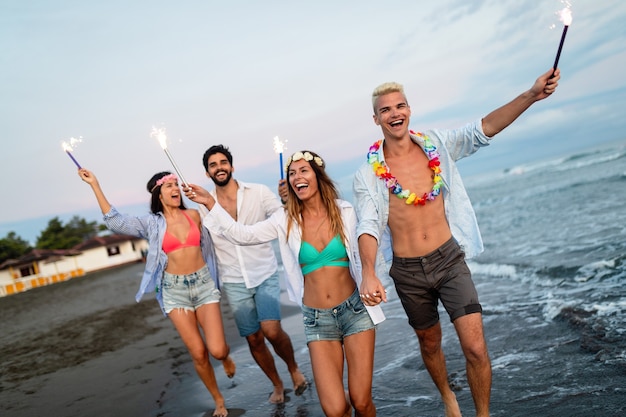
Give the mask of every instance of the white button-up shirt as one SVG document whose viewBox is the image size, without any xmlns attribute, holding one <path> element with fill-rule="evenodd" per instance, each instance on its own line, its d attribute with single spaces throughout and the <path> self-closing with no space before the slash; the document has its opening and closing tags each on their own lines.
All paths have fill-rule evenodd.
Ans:
<svg viewBox="0 0 626 417">
<path fill-rule="evenodd" d="M 274 249 L 270 242 L 248 246 L 240 246 L 232 243 L 219 234 L 211 233 L 216 253 L 221 283 L 245 283 L 247 288 L 253 288 L 258 286 L 277 271 L 277 262 Z M 282 206 L 276 195 L 265 185 L 237 181 L 238 185 L 237 198 L 237 221 L 242 224 L 251 225 L 267 219 L 278 209 Z M 215 190 L 210 192 L 217 201 L 217 196 Z"/>
</svg>

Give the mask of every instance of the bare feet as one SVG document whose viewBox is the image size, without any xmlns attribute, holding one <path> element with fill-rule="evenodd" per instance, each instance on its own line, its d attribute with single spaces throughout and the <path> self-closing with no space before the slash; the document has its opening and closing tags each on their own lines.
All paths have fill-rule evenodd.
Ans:
<svg viewBox="0 0 626 417">
<path fill-rule="evenodd" d="M 306 379 L 299 369 L 297 369 L 291 375 L 294 386 L 294 392 L 296 396 L 300 396 L 301 395 L 305 392 L 308 387 L 308 383 Z"/>
<path fill-rule="evenodd" d="M 222 361 L 223 365 L 224 371 L 228 378 L 233 378 L 235 374 L 236 370 L 236 365 L 230 355 L 227 358 Z"/>
<path fill-rule="evenodd" d="M 457 401 L 455 396 L 453 395 L 452 397 L 447 400 L 443 398 L 445 409 L 445 417 L 462 417 L 460 408 Z"/>
<path fill-rule="evenodd" d="M 228 411 L 225 406 L 224 404 L 216 404 L 216 408 L 212 415 L 214 417 L 227 417 L 228 413 Z"/>
<path fill-rule="evenodd" d="M 281 384 L 281 386 L 275 386 L 273 392 L 271 393 L 268 401 L 271 403 L 275 404 L 279 404 L 284 403 L 284 388 Z"/>
</svg>

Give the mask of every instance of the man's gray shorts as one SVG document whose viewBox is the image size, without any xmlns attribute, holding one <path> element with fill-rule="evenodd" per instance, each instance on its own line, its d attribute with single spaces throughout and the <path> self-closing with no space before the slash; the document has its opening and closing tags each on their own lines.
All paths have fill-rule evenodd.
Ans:
<svg viewBox="0 0 626 417">
<path fill-rule="evenodd" d="M 423 330 L 431 327 L 439 321 L 438 306 L 438 300 L 441 300 L 452 322 L 461 316 L 482 311 L 474 284 L 471 278 L 471 273 L 465 261 L 465 256 L 455 239 L 452 238 L 440 247 L 426 256 L 413 258 L 402 258 L 394 256 L 392 266 L 389 273 L 394 281 L 396 289 L 409 320 L 409 324 L 416 330 Z"/>
</svg>

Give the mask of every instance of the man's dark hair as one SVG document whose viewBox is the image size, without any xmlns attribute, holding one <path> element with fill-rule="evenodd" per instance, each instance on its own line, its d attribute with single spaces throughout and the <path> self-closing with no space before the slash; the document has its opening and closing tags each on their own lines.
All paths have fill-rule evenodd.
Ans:
<svg viewBox="0 0 626 417">
<path fill-rule="evenodd" d="M 233 158 L 228 148 L 221 145 L 213 145 L 204 153 L 202 161 L 206 172 L 208 172 L 208 159 L 213 155 L 217 153 L 221 153 L 225 155 L 229 162 L 232 167 Z"/>
</svg>

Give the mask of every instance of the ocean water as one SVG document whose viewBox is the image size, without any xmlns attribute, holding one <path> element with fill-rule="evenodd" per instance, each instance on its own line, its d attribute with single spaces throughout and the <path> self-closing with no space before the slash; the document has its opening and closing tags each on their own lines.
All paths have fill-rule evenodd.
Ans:
<svg viewBox="0 0 626 417">
<path fill-rule="evenodd" d="M 539 311 L 546 322 L 561 321 L 578 330 L 575 334 L 579 336 L 581 349 L 594 355 L 599 362 L 619 366 L 626 372 L 626 208 L 626 147 L 622 145 L 573 155 L 565 158 L 534 165 L 520 166 L 497 179 L 473 186 L 470 191 L 485 242 L 485 251 L 472 266 L 484 287 L 493 284 L 492 276 L 501 284 L 521 290 L 524 297 L 516 307 L 521 310 Z"/>
<path fill-rule="evenodd" d="M 492 416 L 626 416 L 626 206 L 626 146 L 619 144 L 566 157 L 517 167 L 506 172 L 465 181 L 479 221 L 485 245 L 485 252 L 469 262 L 484 311 L 484 324 L 493 367 Z M 388 319 L 379 330 L 376 354 L 377 365 L 374 390 L 380 415 L 407 416 L 442 416 L 441 404 L 417 352 L 417 342 L 405 322 L 406 318 L 398 301 L 394 300 L 384 306 Z M 464 361 L 453 329 L 442 309 L 444 344 L 450 377 L 465 415 L 474 416 L 473 405 L 467 384 Z"/>
</svg>

